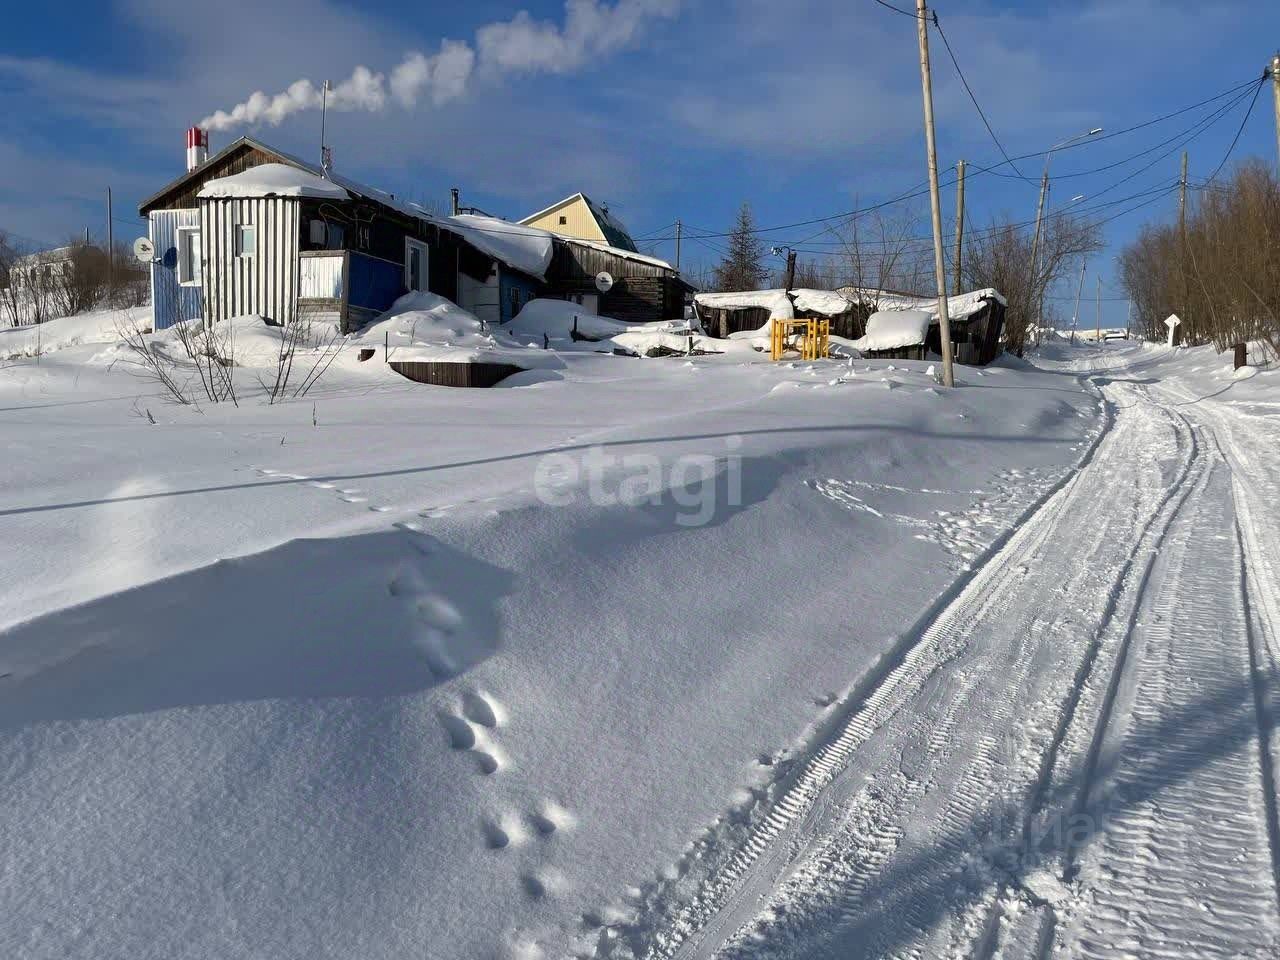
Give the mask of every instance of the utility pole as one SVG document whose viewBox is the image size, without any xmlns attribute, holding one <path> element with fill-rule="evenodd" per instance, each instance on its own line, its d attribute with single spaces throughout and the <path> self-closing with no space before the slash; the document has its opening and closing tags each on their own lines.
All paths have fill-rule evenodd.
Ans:
<svg viewBox="0 0 1280 960">
<path fill-rule="evenodd" d="M 1188 154 L 1185 150 L 1182 155 L 1180 186 L 1179 211 L 1179 270 L 1182 287 L 1182 315 L 1190 321 L 1188 298 L 1189 300 L 1188 285 L 1185 264 L 1187 246 L 1186 241 L 1186 200 L 1188 173 Z"/>
<path fill-rule="evenodd" d="M 1280 51 L 1273 56 L 1270 65 L 1270 72 L 1273 83 L 1275 106 L 1275 113 L 1278 155 L 1280 155 Z"/>
<path fill-rule="evenodd" d="M 1031 264 L 1027 307 L 1029 320 L 1032 312 L 1032 304 L 1039 302 L 1036 293 L 1037 281 L 1036 283 L 1038 249 L 1041 237 L 1043 214 L 1049 182 L 1047 165 L 1043 174 L 1037 210 L 1031 255 Z M 1037 310 L 1036 315 L 1036 323 L 1038 328 L 1039 319 Z M 1026 336 L 1024 331 L 1024 342 Z"/>
<path fill-rule="evenodd" d="M 1087 263 L 1087 259 L 1082 261 L 1081 272 L 1073 318 L 1071 342 L 1074 345 L 1080 314 L 1080 307 L 1083 284 L 1085 277 Z"/>
<path fill-rule="evenodd" d="M 947 298 L 940 197 L 928 43 L 928 13 L 925 0 L 916 0 L 917 20 L 930 191 L 931 213 L 934 242 L 936 280 L 938 296 L 938 311 L 943 369 L 943 385 L 949 388 L 954 386 L 953 361 Z"/>
<path fill-rule="evenodd" d="M 677 272 L 680 272 L 681 262 L 682 228 L 682 221 L 678 218 L 675 223 L 675 267 Z"/>
<path fill-rule="evenodd" d="M 1126 340 L 1128 340 L 1131 334 L 1131 321 L 1132 299 L 1130 299 L 1127 306 L 1126 321 Z"/>
<path fill-rule="evenodd" d="M 109 185 L 107 191 L 107 247 L 108 269 L 108 299 L 112 300 L 114 293 L 114 258 L 113 225 L 112 193 Z"/>
<path fill-rule="evenodd" d="M 966 164 L 964 160 L 960 160 L 957 165 L 957 202 L 956 225 L 956 238 L 953 293 L 958 296 L 962 293 L 962 264 L 963 236 L 965 217 L 965 178 Z"/>
<path fill-rule="evenodd" d="M 1101 295 L 1102 291 L 1101 278 L 1100 273 L 1097 277 L 1097 314 L 1096 343 L 1102 343 L 1102 338 L 1101 329 L 1102 309 L 1101 305 L 1102 301 Z"/>
<path fill-rule="evenodd" d="M 797 255 L 796 251 L 792 249 L 788 249 L 786 263 L 785 288 L 785 292 L 790 293 L 794 285 Z"/>
</svg>

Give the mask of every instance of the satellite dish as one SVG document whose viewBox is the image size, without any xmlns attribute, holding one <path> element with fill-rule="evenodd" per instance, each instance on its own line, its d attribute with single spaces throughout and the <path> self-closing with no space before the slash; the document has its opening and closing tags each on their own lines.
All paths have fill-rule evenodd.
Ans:
<svg viewBox="0 0 1280 960">
<path fill-rule="evenodd" d="M 140 237 L 134 241 L 133 248 L 134 255 L 140 262 L 149 264 L 154 260 L 155 248 L 153 242 L 147 237 Z"/>
<path fill-rule="evenodd" d="M 608 293 L 614 285 L 614 279 L 610 273 L 606 271 L 599 272 L 595 279 L 595 285 L 598 291 L 602 293 Z"/>
</svg>

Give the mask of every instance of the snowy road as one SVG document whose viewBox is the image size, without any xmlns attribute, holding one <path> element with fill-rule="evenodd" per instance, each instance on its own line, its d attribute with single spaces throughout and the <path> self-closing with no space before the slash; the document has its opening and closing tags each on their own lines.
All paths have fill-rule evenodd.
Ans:
<svg viewBox="0 0 1280 960">
<path fill-rule="evenodd" d="M 654 958 L 842 957 L 1271 957 L 1280 949 L 1274 710 L 1280 647 L 1280 540 L 1275 507 L 1280 479 L 1280 420 L 1272 410 L 1246 411 L 1144 375 L 1150 354 L 1103 351 L 1090 360 L 1113 421 L 1086 463 L 1026 517 L 1003 546 L 943 600 L 942 606 L 850 703 L 849 712 L 790 778 L 747 817 L 707 839 L 697 868 L 652 896 L 638 923 L 617 933 L 618 949 Z"/>
</svg>

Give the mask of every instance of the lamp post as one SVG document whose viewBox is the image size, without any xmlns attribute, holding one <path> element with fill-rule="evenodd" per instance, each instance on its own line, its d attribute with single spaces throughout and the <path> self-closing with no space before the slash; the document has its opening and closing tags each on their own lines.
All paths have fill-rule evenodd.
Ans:
<svg viewBox="0 0 1280 960">
<path fill-rule="evenodd" d="M 1103 127 L 1097 127 L 1054 144 L 1047 150 L 1037 209 L 1036 223 L 1031 256 L 1029 299 L 1035 298 L 1037 306 L 1035 314 L 1035 332 L 1038 343 L 1038 330 L 1042 319 L 1043 305 L 1040 298 L 1037 294 L 1036 271 L 1039 246 L 1042 233 L 1043 214 L 1049 186 L 1049 168 L 1053 153 L 1057 150 L 1093 136 L 1103 133 Z"/>
</svg>

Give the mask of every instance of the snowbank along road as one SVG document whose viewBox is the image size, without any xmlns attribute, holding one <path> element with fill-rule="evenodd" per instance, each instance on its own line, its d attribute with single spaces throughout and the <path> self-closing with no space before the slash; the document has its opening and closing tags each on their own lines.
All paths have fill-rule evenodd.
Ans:
<svg viewBox="0 0 1280 960">
<path fill-rule="evenodd" d="M 1049 957 L 1273 957 L 1279 955 L 1276 695 L 1280 634 L 1280 415 L 1265 401 L 1252 405 L 1206 396 L 1186 369 L 1147 348 L 1087 350 L 1061 366 L 1089 375 L 1108 400 L 1109 427 L 1078 471 L 1066 479 L 903 646 L 895 663 L 868 683 L 837 727 L 748 818 L 704 839 L 697 868 L 652 896 L 637 923 L 610 932 L 604 955 L 658 958 Z"/>
</svg>

